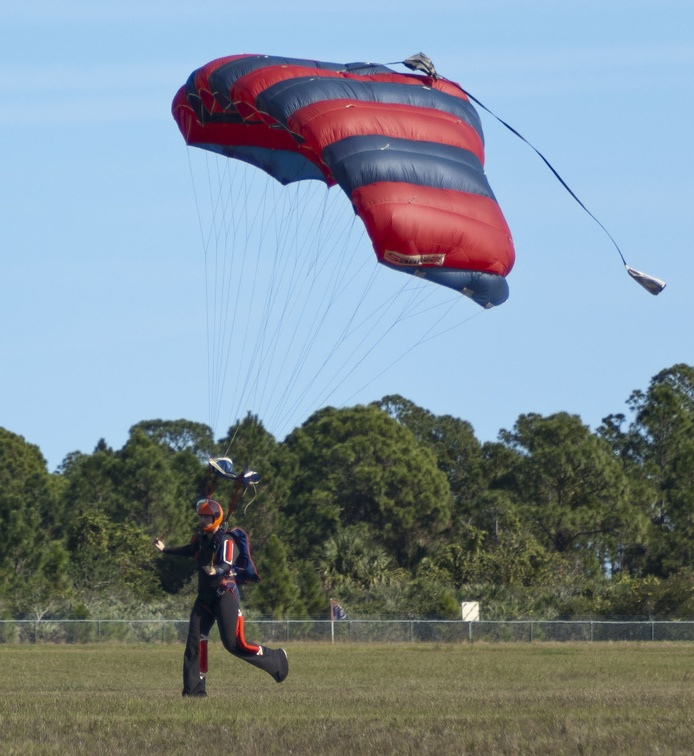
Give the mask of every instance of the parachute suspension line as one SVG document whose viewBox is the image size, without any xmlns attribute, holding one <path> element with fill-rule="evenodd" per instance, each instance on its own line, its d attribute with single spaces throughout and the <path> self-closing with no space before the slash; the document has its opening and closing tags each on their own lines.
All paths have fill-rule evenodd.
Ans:
<svg viewBox="0 0 694 756">
<path fill-rule="evenodd" d="M 223 456 L 228 456 L 238 433 L 239 429 L 239 425 L 236 425 L 233 433 L 225 449 Z"/>
<path fill-rule="evenodd" d="M 208 371 L 208 408 L 211 427 L 215 430 L 218 418 L 221 392 L 220 381 L 222 373 L 219 365 L 220 339 L 223 334 L 223 329 L 219 319 L 222 309 L 220 298 L 224 298 L 225 287 L 219 284 L 220 276 L 219 271 L 221 259 L 222 266 L 226 266 L 226 257 L 225 250 L 229 237 L 227 204 L 231 197 L 225 190 L 225 184 L 229 182 L 229 165 L 225 162 L 221 177 L 219 171 L 219 159 L 211 166 L 211 156 L 205 152 L 205 185 L 208 196 L 209 218 L 209 233 L 203 235 L 204 266 L 205 274 L 206 328 Z M 189 150 L 189 162 L 194 193 L 198 198 Z M 202 213 L 200 204 L 196 201 L 199 222 L 202 228 Z M 225 280 L 227 276 L 224 272 L 220 279 Z"/>
<path fill-rule="evenodd" d="M 249 394 L 253 396 L 257 395 L 258 383 L 266 349 L 267 334 L 270 328 L 278 277 L 277 256 L 276 244 L 273 264 L 269 265 L 265 264 L 265 269 L 270 275 L 265 291 L 264 301 L 259 309 L 260 316 L 257 331 L 257 337 L 252 345 L 246 371 L 246 377 L 240 386 L 241 391 L 239 402 L 244 402 Z M 270 219 L 275 221 L 275 243 L 277 239 L 277 219 L 273 217 L 276 211 L 271 211 L 266 223 L 266 227 L 262 233 L 258 243 L 256 258 L 256 279 L 259 275 L 261 258 L 265 256 L 264 244 L 265 236 Z M 255 286 L 250 292 L 251 296 L 250 301 L 255 301 Z M 276 209 L 276 199 L 273 192 L 274 205 Z M 247 357 L 244 352 L 243 357 Z"/>
<path fill-rule="evenodd" d="M 465 89 L 460 87 L 466 96 L 494 118 L 513 134 L 527 145 L 537 154 L 568 193 L 604 232 L 614 246 L 621 260 L 629 275 L 644 288 L 652 294 L 657 295 L 665 288 L 665 282 L 634 269 L 628 265 L 619 246 L 609 231 L 597 217 L 592 213 L 575 193 L 543 154 L 512 126 L 498 116 Z"/>
<path fill-rule="evenodd" d="M 266 223 L 266 232 L 270 229 L 270 220 L 274 229 L 272 244 L 271 261 L 264 261 L 264 268 L 269 274 L 259 319 L 258 335 L 249 360 L 243 394 L 239 400 L 256 403 L 260 394 L 260 405 L 264 404 L 263 398 L 268 378 L 268 361 L 274 356 L 278 331 L 287 313 L 287 299 L 291 293 L 292 287 L 288 286 L 283 298 L 281 289 L 286 270 L 292 262 L 292 255 L 282 248 L 282 240 L 287 238 L 284 228 L 291 217 L 291 206 L 287 209 L 287 194 L 286 190 L 280 194 L 280 203 L 272 186 L 272 208 Z M 261 257 L 265 255 L 265 234 L 262 235 L 257 258 L 257 273 L 260 274 Z M 295 275 L 286 280 L 294 281 Z"/>
<path fill-rule="evenodd" d="M 432 335 L 427 334 L 419 338 L 419 340 L 410 345 L 405 351 L 393 360 L 359 389 L 350 396 L 346 398 L 341 406 L 345 406 L 349 402 L 357 395 L 372 383 L 393 368 L 409 354 L 420 346 L 441 337 L 447 333 L 455 330 L 483 314 L 484 310 L 480 310 L 468 316 L 462 321 Z M 452 300 L 449 306 L 439 319 L 439 323 L 447 317 L 454 308 L 458 306 L 461 299 L 457 298 Z"/>
<path fill-rule="evenodd" d="M 233 188 L 238 186 L 237 193 L 246 190 L 244 182 L 236 182 L 237 167 L 234 165 L 234 174 L 230 174 L 228 163 L 225 161 L 223 170 L 219 173 L 219 159 L 217 159 L 217 184 L 219 197 L 216 201 L 221 205 L 221 212 L 213 212 L 213 222 L 218 228 L 216 234 L 217 243 L 214 264 L 207 272 L 213 279 L 215 292 L 212 315 L 210 319 L 212 331 L 210 362 L 212 375 L 212 392 L 213 406 L 212 427 L 217 428 L 226 378 L 230 347 L 229 322 L 234 323 L 241 276 L 236 274 L 235 269 L 237 256 L 234 252 L 237 242 L 239 224 L 245 219 L 236 217 L 233 209 L 237 206 Z"/>
<path fill-rule="evenodd" d="M 239 178 L 238 164 L 225 160 L 220 171 L 220 157 L 204 153 L 206 182 L 209 199 L 209 233 L 203 236 L 203 245 L 205 253 L 205 282 L 207 323 L 208 380 L 210 426 L 216 430 L 219 419 L 229 363 L 234 348 L 235 338 L 234 330 L 239 303 L 239 294 L 244 284 L 243 269 L 245 255 L 238 253 L 240 230 L 249 224 L 244 202 L 239 202 L 239 197 L 250 191 L 244 174 Z M 202 227 L 202 210 L 198 204 L 198 216 Z M 195 192 L 195 176 L 191 167 L 191 173 Z M 237 271 L 239 264 L 240 257 L 241 272 Z M 214 245 L 214 256 L 211 250 Z"/>
<path fill-rule="evenodd" d="M 308 290 L 304 296 L 303 289 L 291 304 L 292 310 L 298 310 L 298 318 L 287 320 L 287 328 L 290 332 L 285 340 L 280 370 L 277 374 L 272 393 L 277 396 L 274 412 L 270 418 L 271 423 L 281 414 L 286 415 L 289 398 L 306 367 L 308 359 L 313 355 L 315 345 L 325 327 L 326 319 L 336 299 L 339 286 L 349 268 L 350 259 L 345 252 L 349 245 L 350 229 L 354 228 L 354 216 L 351 212 L 346 221 L 334 216 L 341 211 L 336 207 L 343 198 L 321 186 L 324 192 L 320 206 L 319 218 L 309 239 L 304 256 L 303 267 L 307 269 L 300 278 L 306 282 Z M 293 408 L 318 377 L 320 370 L 304 383 L 304 391 L 292 406 Z M 343 250 L 338 254 L 334 253 L 341 238 Z M 292 251 L 292 257 L 300 260 L 300 253 Z M 277 384 L 281 376 L 284 387 L 278 389 Z M 291 366 L 287 372 L 285 365 L 291 358 Z M 297 217 L 297 229 L 303 220 Z M 314 296 L 315 287 L 320 287 L 320 291 Z M 294 327 L 288 328 L 293 321 Z M 352 254 L 357 251 L 353 247 Z"/>
<path fill-rule="evenodd" d="M 431 287 L 425 282 L 412 280 L 403 285 L 372 312 L 368 313 L 355 325 L 353 323 L 361 308 L 371 301 L 368 295 L 377 278 L 385 272 L 381 266 L 374 266 L 369 283 L 364 289 L 353 314 L 344 328 L 335 347 L 327 357 L 320 370 L 332 364 L 334 355 L 338 347 L 347 346 L 351 336 L 359 342 L 334 370 L 332 376 L 327 379 L 315 402 L 318 407 L 328 400 L 385 340 L 389 333 L 409 319 L 421 315 L 421 303 L 434 296 L 435 287 Z M 391 364 L 394 365 L 421 342 L 416 342 L 406 350 Z M 374 376 L 349 397 L 351 399 L 379 376 Z M 407 298 L 401 309 L 394 313 L 395 306 L 405 295 Z M 449 310 L 460 301 L 460 296 L 449 300 L 452 304 Z M 447 312 L 440 316 L 439 321 L 447 316 Z M 366 331 L 366 336 L 361 336 L 361 330 Z M 392 319 L 386 320 L 390 313 Z M 431 325 L 429 332 L 436 326 Z M 384 328 L 377 328 L 384 323 Z"/>
<path fill-rule="evenodd" d="M 231 420 L 239 418 L 241 408 L 257 389 L 259 356 L 262 352 L 270 321 L 268 316 L 276 271 L 274 265 L 268 268 L 272 271 L 270 284 L 264 284 L 263 263 L 263 253 L 270 226 L 276 211 L 276 204 L 268 196 L 273 188 L 267 179 L 263 183 L 255 214 L 249 218 L 246 201 L 239 203 L 243 208 L 243 231 L 239 233 L 243 240 L 243 247 L 239 255 L 241 259 L 241 273 L 236 277 L 237 293 L 228 341 L 227 359 L 235 360 L 236 378 L 233 391 L 235 396 L 234 411 Z M 266 294 L 264 308 L 257 308 L 259 315 L 257 322 L 252 320 L 250 313 L 256 310 L 255 304 L 262 298 L 264 285 Z M 246 183 L 244 171 L 244 197 L 255 192 L 254 188 Z M 254 170 L 252 179 L 258 174 Z"/>
<path fill-rule="evenodd" d="M 214 283 L 214 296 L 208 328 L 212 330 L 211 347 L 209 356 L 211 379 L 211 400 L 213 404 L 211 423 L 213 429 L 217 427 L 221 397 L 223 390 L 223 372 L 225 321 L 224 315 L 229 294 L 224 282 L 232 275 L 228 269 L 228 257 L 227 253 L 230 236 L 234 238 L 234 219 L 229 217 L 228 210 L 229 194 L 225 191 L 226 185 L 232 185 L 229 174 L 229 167 L 225 164 L 220 174 L 219 160 L 216 160 L 217 197 L 213 197 L 213 207 L 221 207 L 219 212 L 213 212 L 216 244 L 215 249 L 215 258 L 212 264 L 212 279 Z M 212 197 L 212 178 L 210 174 L 211 193 Z M 210 274 L 208 269 L 206 275 Z"/>
<path fill-rule="evenodd" d="M 366 301 L 369 293 L 373 287 L 377 274 L 374 268 L 367 284 L 362 290 L 353 312 L 344 326 L 340 335 L 335 341 L 330 351 L 325 357 L 316 374 L 316 378 L 329 366 L 342 346 L 347 344 L 349 337 L 358 332 L 359 328 L 351 328 L 357 314 Z M 345 374 L 340 375 L 351 363 L 358 350 L 364 346 L 365 341 L 361 341 L 352 350 L 327 380 L 321 394 L 322 398 L 317 403 L 318 407 L 331 396 L 363 362 L 366 357 L 374 349 L 372 348 Z M 289 411 L 293 411 L 296 407 L 306 396 L 312 385 L 306 387 Z M 362 325 L 371 321 L 374 314 L 373 312 L 360 321 Z M 331 390 L 331 384 L 334 384 L 337 379 L 338 383 Z M 381 305 L 376 311 L 384 309 L 385 305 Z M 376 323 L 383 319 L 379 318 Z"/>
<path fill-rule="evenodd" d="M 337 219 L 332 220 L 337 210 L 335 199 L 342 200 L 336 193 L 325 192 L 321 210 L 321 221 L 316 228 L 315 241 L 312 243 L 316 250 L 315 261 L 311 268 L 312 278 L 311 291 L 322 281 L 320 277 L 326 269 L 331 273 L 319 294 L 304 344 L 295 362 L 296 368 L 292 378 L 296 381 L 324 325 L 325 317 L 339 297 L 339 293 L 352 261 L 351 257 L 347 254 L 348 241 L 354 228 L 355 218 L 351 213 L 339 227 Z M 306 313 L 306 302 L 301 311 L 302 321 Z M 336 249 L 341 239 L 341 250 Z M 357 248 L 352 247 L 352 258 Z M 322 250 L 322 256 L 317 255 Z"/>
<path fill-rule="evenodd" d="M 268 267 L 270 274 L 270 279 L 265 291 L 260 314 L 258 335 L 251 347 L 247 363 L 244 379 L 240 382 L 241 394 L 238 399 L 240 407 L 247 395 L 255 396 L 258 389 L 258 380 L 264 358 L 265 344 L 271 322 L 273 299 L 273 293 L 277 284 L 277 266 L 274 264 Z M 251 295 L 251 301 L 255 300 L 255 290 L 261 278 L 261 266 L 263 262 L 263 252 L 266 235 L 270 233 L 270 225 L 274 222 L 275 232 L 274 236 L 275 242 L 274 247 L 277 248 L 277 216 L 278 205 L 274 190 L 274 185 L 270 186 L 272 198 L 267 200 L 267 183 L 263 199 L 263 210 L 261 224 L 261 234 L 257 250 Z M 240 360 L 246 359 L 246 354 L 243 350 L 238 356 Z M 268 201 L 270 204 L 270 211 L 267 217 L 265 211 Z M 277 253 L 275 252 L 275 264 L 277 261 Z"/>
<path fill-rule="evenodd" d="M 356 349 L 343 363 L 332 378 L 339 381 L 331 388 L 329 384 L 325 392 L 320 399 L 320 404 L 325 403 L 344 383 L 367 358 L 373 352 L 379 347 L 391 331 L 408 319 L 418 314 L 415 309 L 419 300 L 428 298 L 432 296 L 431 287 L 419 286 L 413 286 L 411 281 L 403 285 L 398 293 L 392 296 L 389 302 L 384 305 L 386 311 L 379 318 L 378 322 L 382 322 L 385 318 L 385 314 L 394 307 L 403 294 L 409 292 L 410 296 L 405 301 L 400 311 L 396 313 L 388 326 L 357 360 L 355 359 Z M 416 346 L 416 344 L 407 348 L 403 354 L 392 362 L 392 366 L 398 362 Z M 346 399 L 345 403 L 358 394 L 365 386 L 363 386 Z M 368 324 L 373 314 L 363 320 L 361 325 Z M 373 376 L 365 385 L 370 385 L 377 376 Z M 339 371 L 343 369 L 347 369 L 346 373 L 340 376 Z M 460 298 L 456 298 L 453 302 L 451 309 Z M 387 368 L 378 375 L 388 370 Z"/>
<path fill-rule="evenodd" d="M 261 404 L 265 405 L 265 397 L 269 394 L 275 398 L 276 403 L 282 403 L 282 393 L 277 397 L 277 384 L 281 375 L 284 385 L 284 393 L 296 372 L 296 366 L 287 368 L 287 363 L 294 350 L 300 316 L 304 313 L 314 285 L 315 256 L 318 250 L 316 245 L 309 239 L 301 240 L 298 233 L 305 215 L 307 202 L 303 196 L 309 191 L 308 187 L 297 186 L 293 188 L 296 199 L 287 212 L 283 214 L 281 226 L 277 228 L 277 263 L 273 268 L 279 271 L 279 279 L 293 282 L 291 286 L 273 288 L 273 304 L 278 314 L 277 327 L 273 330 L 259 366 L 259 380 L 257 386 Z M 273 379 L 270 371 L 264 369 L 271 357 L 275 359 L 278 368 Z M 290 327 L 292 320 L 289 316 L 298 306 L 299 312 L 294 328 L 286 338 L 285 333 Z M 305 287 L 309 287 L 306 296 L 302 296 Z"/>
<path fill-rule="evenodd" d="M 225 247 L 229 238 L 227 214 L 228 198 L 223 190 L 227 174 L 223 171 L 220 177 L 219 161 L 211 165 L 210 157 L 206 156 L 207 180 L 211 211 L 211 232 L 215 239 L 214 259 L 206 258 L 205 274 L 206 282 L 210 281 L 215 285 L 211 288 L 212 294 L 208 302 L 208 316 L 207 323 L 209 348 L 208 357 L 210 380 L 210 423 L 212 428 L 216 428 L 219 410 L 218 400 L 221 390 L 219 383 L 221 374 L 219 365 L 220 353 L 220 336 L 222 332 L 220 320 L 224 290 L 217 285 L 220 275 L 220 264 L 223 270 L 226 263 Z M 208 282 L 207 289 L 211 290 Z"/>
<path fill-rule="evenodd" d="M 234 314 L 232 320 L 232 333 L 228 340 L 228 357 L 233 356 L 236 363 L 236 380 L 234 384 L 237 395 L 236 416 L 252 380 L 251 375 L 253 356 L 257 351 L 260 338 L 254 338 L 250 316 L 241 317 L 241 288 L 243 288 L 243 297 L 250 302 L 255 302 L 260 283 L 261 251 L 267 228 L 268 181 L 262 186 L 260 199 L 253 217 L 249 218 L 247 211 L 247 204 L 243 203 L 244 215 L 243 249 L 241 253 L 242 270 L 237 282 L 239 293 L 235 300 Z M 242 321 L 244 325 L 243 334 L 234 334 L 234 325 Z M 248 195 L 254 190 L 245 183 L 246 172 L 244 173 L 244 190 Z M 257 249 L 255 243 L 256 233 L 258 236 Z M 254 172 L 252 179 L 256 177 Z"/>
<path fill-rule="evenodd" d="M 281 427 L 285 426 L 288 418 L 301 404 L 310 392 L 315 392 L 317 382 L 330 360 L 343 344 L 349 325 L 342 326 L 341 333 L 329 336 L 330 346 L 329 351 L 324 355 L 317 368 L 311 371 L 310 379 L 302 382 L 303 387 L 294 398 L 291 405 L 287 406 L 288 397 L 295 389 L 314 347 L 322 332 L 327 329 L 326 322 L 328 314 L 340 299 L 347 299 L 343 296 L 358 272 L 358 267 L 353 267 L 352 259 L 359 248 L 358 244 L 350 244 L 350 239 L 356 228 L 356 217 L 352 214 L 343 233 L 338 233 L 338 240 L 342 238 L 341 249 L 337 251 L 337 241 L 333 243 L 321 267 L 325 267 L 331 260 L 336 260 L 329 285 L 324 286 L 319 306 L 312 318 L 311 325 L 300 354 L 296 359 L 295 368 L 290 380 L 285 386 L 282 396 L 283 401 L 279 403 L 273 418 L 279 420 Z M 359 301 L 350 300 L 346 302 L 347 313 L 353 311 L 348 322 L 353 319 Z M 331 224 L 330 227 L 334 234 L 337 224 Z M 360 296 L 362 301 L 367 289 L 363 289 Z M 366 257 L 362 267 L 372 258 Z M 326 226 L 329 221 L 324 221 L 321 225 Z M 362 228 L 361 237 L 366 234 Z"/>
<path fill-rule="evenodd" d="M 207 258 L 209 246 L 209 234 L 206 235 L 203 223 L 200 202 L 198 195 L 193 167 L 191 157 L 191 147 L 187 147 L 187 155 L 189 172 L 201 239 L 202 248 L 205 265 L 205 270 L 207 270 Z M 206 330 L 208 365 L 208 416 L 211 421 L 213 416 L 212 403 L 212 397 L 211 374 L 209 362 L 210 348 L 209 317 L 209 305 L 210 295 L 207 276 L 205 274 L 205 289 L 206 321 L 208 325 Z"/>
</svg>

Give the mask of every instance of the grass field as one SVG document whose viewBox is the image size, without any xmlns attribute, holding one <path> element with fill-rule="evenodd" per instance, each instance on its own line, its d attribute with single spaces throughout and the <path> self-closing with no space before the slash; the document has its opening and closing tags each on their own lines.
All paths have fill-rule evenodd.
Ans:
<svg viewBox="0 0 694 756">
<path fill-rule="evenodd" d="M 357 645 L 289 644 L 290 677 L 280 686 L 262 672 L 227 655 L 218 642 L 211 647 L 207 699 L 181 699 L 181 645 L 0 645 L 0 753 L 9 754 L 372 754 L 694 754 L 694 644 L 594 644 Z"/>
</svg>

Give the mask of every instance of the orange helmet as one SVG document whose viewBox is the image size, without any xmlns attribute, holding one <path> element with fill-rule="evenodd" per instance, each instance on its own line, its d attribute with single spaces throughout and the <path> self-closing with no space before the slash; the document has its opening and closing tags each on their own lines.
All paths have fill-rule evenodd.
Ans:
<svg viewBox="0 0 694 756">
<path fill-rule="evenodd" d="M 223 508 L 218 502 L 212 499 L 200 499 L 196 505 L 196 509 L 198 516 L 202 515 L 214 517 L 212 522 L 200 528 L 201 532 L 211 533 L 217 530 L 221 524 L 223 519 Z"/>
</svg>

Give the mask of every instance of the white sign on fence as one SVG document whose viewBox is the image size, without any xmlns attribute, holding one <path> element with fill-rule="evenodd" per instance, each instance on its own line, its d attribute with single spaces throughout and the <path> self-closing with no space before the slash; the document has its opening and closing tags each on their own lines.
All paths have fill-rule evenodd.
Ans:
<svg viewBox="0 0 694 756">
<path fill-rule="evenodd" d="M 462 621 L 479 621 L 480 617 L 479 602 L 462 602 L 461 606 L 462 610 Z"/>
</svg>

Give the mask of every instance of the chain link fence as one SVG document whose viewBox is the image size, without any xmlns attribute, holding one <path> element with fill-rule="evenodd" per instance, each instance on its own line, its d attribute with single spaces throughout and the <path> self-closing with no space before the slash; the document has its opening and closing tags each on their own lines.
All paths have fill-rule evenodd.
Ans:
<svg viewBox="0 0 694 756">
<path fill-rule="evenodd" d="M 433 642 L 438 643 L 483 642 L 568 642 L 633 641 L 646 642 L 669 641 L 694 641 L 694 621 L 626 620 L 538 621 L 533 620 L 489 621 L 397 620 L 285 620 L 279 621 L 246 619 L 246 634 L 249 639 L 267 644 L 297 641 L 387 643 Z M 184 643 L 187 635 L 188 620 L 116 620 L 73 620 L 46 619 L 42 620 L 0 620 L 0 642 L 21 644 L 42 643 L 151 642 L 156 643 Z M 211 638 L 218 637 L 214 628 Z"/>
</svg>

